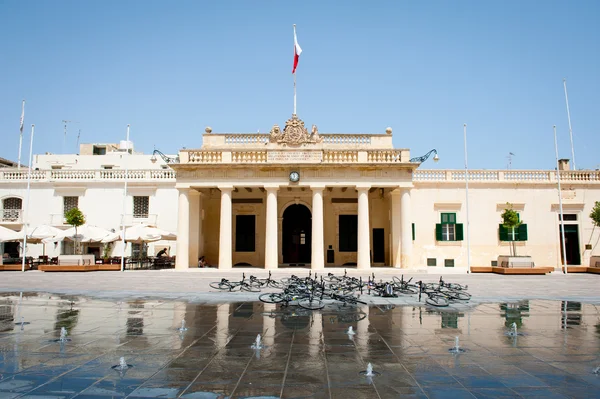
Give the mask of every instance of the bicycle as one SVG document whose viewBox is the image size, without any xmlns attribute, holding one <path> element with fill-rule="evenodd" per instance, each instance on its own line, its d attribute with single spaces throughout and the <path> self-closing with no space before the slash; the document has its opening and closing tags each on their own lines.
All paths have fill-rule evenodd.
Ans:
<svg viewBox="0 0 600 399">
<path fill-rule="evenodd" d="M 238 282 L 232 282 L 227 279 L 222 278 L 220 282 L 211 282 L 209 285 L 211 288 L 223 291 L 227 291 L 232 292 L 236 290 L 252 292 L 260 292 L 260 288 L 252 284 L 245 279 L 245 274 L 242 275 L 242 280 Z"/>
</svg>

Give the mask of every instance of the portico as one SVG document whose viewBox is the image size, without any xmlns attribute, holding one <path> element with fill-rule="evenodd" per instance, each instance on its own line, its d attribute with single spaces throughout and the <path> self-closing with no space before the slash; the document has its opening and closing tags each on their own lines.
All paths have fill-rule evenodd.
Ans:
<svg viewBox="0 0 600 399">
<path fill-rule="evenodd" d="M 180 151 L 180 164 L 172 165 L 177 172 L 176 186 L 179 191 L 177 256 L 176 269 L 196 268 L 198 256 L 205 256 L 209 263 L 225 270 L 238 266 L 254 266 L 275 269 L 282 265 L 308 267 L 317 270 L 330 266 L 355 266 L 359 269 L 369 269 L 372 265 L 411 268 L 412 236 L 410 214 L 410 191 L 412 187 L 412 172 L 419 165 L 409 162 L 409 150 L 393 149 L 391 128 L 383 134 L 339 135 L 319 134 L 316 125 L 309 134 L 301 120 L 293 115 L 281 131 L 276 124 L 269 134 L 215 134 L 207 127 L 201 149 Z"/>
</svg>

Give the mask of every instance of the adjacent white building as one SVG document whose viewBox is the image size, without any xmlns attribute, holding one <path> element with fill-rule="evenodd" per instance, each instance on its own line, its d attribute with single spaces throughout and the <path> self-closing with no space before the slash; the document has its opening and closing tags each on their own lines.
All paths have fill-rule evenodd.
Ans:
<svg viewBox="0 0 600 399">
<path fill-rule="evenodd" d="M 0 168 L 1 225 L 19 231 L 25 222 L 31 225 L 46 224 L 64 228 L 64 212 L 75 205 L 87 216 L 88 223 L 117 231 L 125 224 L 147 223 L 178 234 L 177 243 L 151 243 L 148 247 L 127 245 L 126 256 L 137 256 L 146 250 L 150 256 L 167 246 L 177 258 L 176 269 L 195 267 L 200 256 L 222 269 L 249 265 L 274 269 L 283 265 L 315 268 L 356 265 L 360 270 L 380 265 L 408 269 L 467 268 L 467 214 L 464 170 L 426 170 L 411 158 L 409 149 L 393 149 L 391 128 L 380 134 L 320 134 L 315 125 L 310 133 L 301 120 L 293 115 L 282 129 L 275 125 L 269 134 L 240 134 L 214 133 L 207 127 L 200 149 L 182 149 L 178 155 L 138 154 L 129 143 L 81 145 L 80 155 L 38 155 L 34 157 L 29 212 L 25 216 L 27 169 Z M 558 176 L 555 170 L 469 170 L 470 266 L 489 266 L 510 252 L 510 242 L 515 240 L 518 255 L 530 255 L 537 266 L 560 267 L 561 259 Z M 562 161 L 560 169 L 568 265 L 588 265 L 600 233 L 594 231 L 589 215 L 595 202 L 600 200 L 600 171 L 570 171 L 567 159 Z M 517 210 L 523 225 L 514 232 L 501 228 L 501 214 L 509 202 Z M 56 255 L 72 250 L 65 244 L 28 246 L 28 255 Z M 90 244 L 84 249 L 99 256 L 103 251 L 102 245 Z M 3 252 L 18 252 L 18 243 L 3 243 Z M 124 249 L 117 242 L 110 250 L 112 255 L 120 255 Z M 124 201 L 124 182 L 128 185 Z"/>
</svg>

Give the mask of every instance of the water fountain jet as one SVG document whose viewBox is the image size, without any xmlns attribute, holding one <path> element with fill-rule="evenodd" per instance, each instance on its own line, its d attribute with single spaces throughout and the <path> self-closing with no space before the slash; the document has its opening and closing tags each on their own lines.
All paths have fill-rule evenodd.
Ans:
<svg viewBox="0 0 600 399">
<path fill-rule="evenodd" d="M 454 347 L 449 349 L 449 353 L 450 352 L 454 354 L 457 354 L 465 352 L 465 349 L 459 347 L 459 338 L 457 335 L 455 338 L 455 343 Z"/>
</svg>

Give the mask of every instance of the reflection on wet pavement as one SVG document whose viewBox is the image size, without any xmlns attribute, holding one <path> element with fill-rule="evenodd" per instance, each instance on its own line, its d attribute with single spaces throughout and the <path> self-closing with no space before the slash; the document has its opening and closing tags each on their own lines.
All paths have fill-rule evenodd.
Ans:
<svg viewBox="0 0 600 399">
<path fill-rule="evenodd" d="M 600 310 L 596 305 L 562 301 L 526 301 L 518 303 L 482 304 L 465 309 L 441 311 L 425 307 L 363 306 L 358 307 L 330 305 L 319 311 L 253 302 L 202 305 L 183 301 L 147 299 L 112 301 L 91 298 L 37 293 L 12 293 L 0 295 L 0 398 L 216 398 L 489 398 L 493 397 L 600 398 L 600 377 L 592 372 L 600 363 Z M 457 336 L 465 353 L 448 353 L 455 344 Z M 261 337 L 261 350 L 251 349 L 259 333 Z M 360 374 L 370 362 L 374 376 Z M 519 332 L 518 337 L 507 334 L 514 323 Z M 58 342 L 64 327 L 70 341 Z"/>
</svg>

